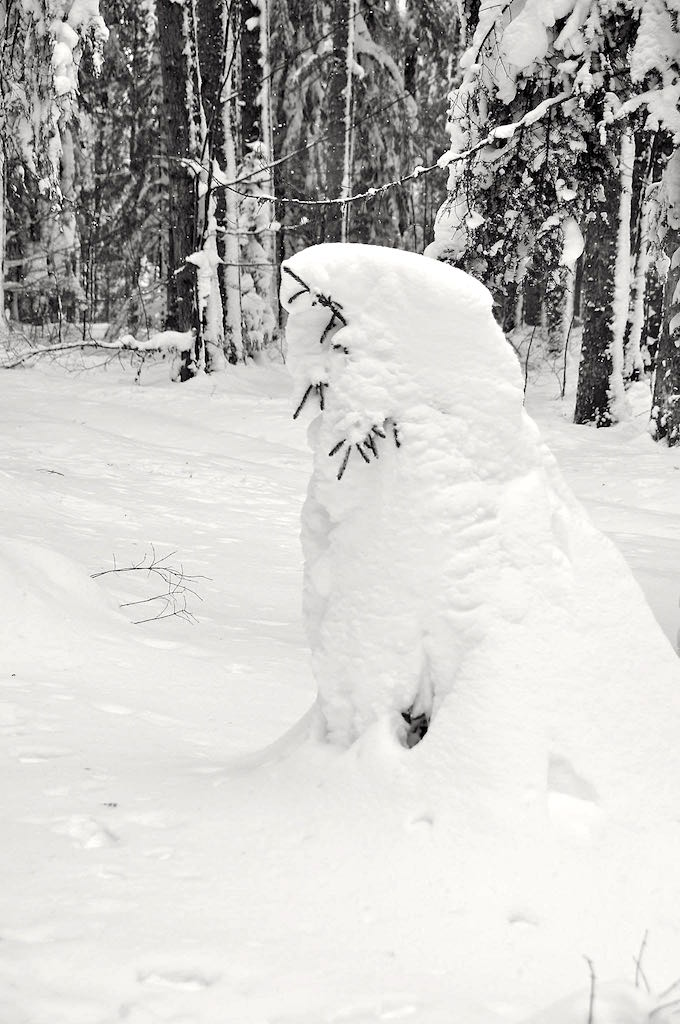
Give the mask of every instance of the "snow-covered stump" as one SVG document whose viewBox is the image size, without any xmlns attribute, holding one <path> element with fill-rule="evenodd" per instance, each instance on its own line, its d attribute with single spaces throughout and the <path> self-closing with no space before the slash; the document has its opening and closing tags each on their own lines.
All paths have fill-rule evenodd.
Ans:
<svg viewBox="0 0 680 1024">
<path fill-rule="evenodd" d="M 316 411 L 308 431 L 315 462 L 303 514 L 302 537 L 305 561 L 304 607 L 323 726 L 330 741 L 347 747 L 364 734 L 392 734 L 408 747 L 427 734 L 407 756 L 436 765 L 439 775 L 464 780 L 469 791 L 506 798 L 508 818 L 549 814 L 557 825 L 588 834 L 604 804 L 615 816 L 665 817 L 677 808 L 680 789 L 680 668 L 619 553 L 593 528 L 569 492 L 522 404 L 523 384 L 518 361 L 493 318 L 488 290 L 465 273 L 415 254 L 361 245 L 322 245 L 295 255 L 283 267 L 282 300 L 289 313 L 287 336 L 300 416 Z"/>
</svg>

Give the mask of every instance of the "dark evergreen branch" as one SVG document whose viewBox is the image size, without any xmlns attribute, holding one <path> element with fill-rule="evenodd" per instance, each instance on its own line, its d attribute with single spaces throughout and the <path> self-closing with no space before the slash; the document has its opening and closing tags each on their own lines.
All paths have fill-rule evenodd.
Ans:
<svg viewBox="0 0 680 1024">
<path fill-rule="evenodd" d="M 345 472 L 349 459 L 352 450 L 350 446 L 348 446 L 344 457 L 338 472 L 337 477 L 338 480 L 341 480 Z"/>
<path fill-rule="evenodd" d="M 315 385 L 310 384 L 304 394 L 293 415 L 293 419 L 297 419 L 301 412 L 307 400 Z"/>
<path fill-rule="evenodd" d="M 347 442 L 346 438 L 340 441 L 329 451 L 328 456 L 331 457 L 335 455 Z"/>
</svg>

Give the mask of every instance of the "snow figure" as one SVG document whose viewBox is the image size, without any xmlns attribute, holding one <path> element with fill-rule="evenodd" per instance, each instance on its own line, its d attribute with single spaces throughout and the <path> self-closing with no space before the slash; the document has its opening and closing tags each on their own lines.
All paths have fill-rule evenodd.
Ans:
<svg viewBox="0 0 680 1024">
<path fill-rule="evenodd" d="M 508 815 L 546 813 L 569 829 L 589 831 L 604 804 L 615 815 L 678 816 L 680 779 L 680 666 L 618 552 L 591 524 L 567 488 L 524 407 L 519 363 L 493 318 L 489 291 L 465 273 L 416 254 L 364 245 L 320 245 L 297 254 L 283 265 L 282 301 L 289 313 L 287 334 L 300 416 L 318 410 L 308 430 L 315 461 L 303 514 L 302 537 L 305 562 L 304 611 L 318 687 L 318 713 L 327 739 L 346 747 L 367 733 L 396 737 L 418 764 L 434 764 L 441 777 L 464 779 L 480 798 L 488 790 L 496 807 L 507 797 Z"/>
</svg>

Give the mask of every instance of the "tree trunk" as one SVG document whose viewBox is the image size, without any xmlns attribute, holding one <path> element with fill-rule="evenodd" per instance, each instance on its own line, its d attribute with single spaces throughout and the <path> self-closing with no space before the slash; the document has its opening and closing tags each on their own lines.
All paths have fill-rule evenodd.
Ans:
<svg viewBox="0 0 680 1024">
<path fill-rule="evenodd" d="M 609 175 L 602 174 L 599 201 L 594 202 L 587 218 L 582 280 L 583 298 L 582 302 L 583 332 L 574 422 L 580 424 L 595 422 L 597 426 L 609 426 L 612 422 L 610 380 L 613 368 L 612 353 L 615 283 L 621 186 L 618 174 L 612 174 L 612 168 L 603 166 Z"/>
<path fill-rule="evenodd" d="M 157 11 L 164 104 L 166 145 L 168 160 L 168 202 L 169 206 L 168 229 L 167 306 L 166 326 L 171 330 L 200 332 L 195 285 L 195 274 L 187 259 L 196 249 L 196 202 L 195 183 L 182 161 L 194 156 L 192 142 L 192 115 L 189 108 L 190 94 L 189 78 L 191 71 L 187 60 L 186 7 L 192 1 L 158 0 Z M 184 357 L 180 370 L 180 379 L 186 380 L 198 371 L 196 355 L 193 351 Z"/>
<path fill-rule="evenodd" d="M 254 0 L 241 0 L 241 23 L 240 46 L 241 68 L 241 99 L 243 103 L 241 114 L 241 127 L 243 155 L 247 154 L 251 145 L 260 141 L 262 137 L 261 110 L 256 98 L 260 90 L 262 77 L 260 35 L 259 31 L 260 5 Z"/>
<path fill-rule="evenodd" d="M 668 262 L 668 269 L 665 283 L 663 309 L 656 363 L 652 417 L 653 432 L 656 440 L 665 439 L 670 446 L 680 443 L 680 150 L 676 150 L 665 170 L 663 183 L 666 228 L 664 239 L 664 249 Z"/>
<path fill-rule="evenodd" d="M 358 0 L 333 0 L 332 8 L 333 26 L 333 61 L 328 89 L 328 129 L 326 185 L 328 197 L 332 199 L 342 198 L 350 193 L 352 132 L 351 125 L 352 95 L 352 75 L 355 10 Z M 328 208 L 325 221 L 324 241 L 347 241 L 348 222 L 344 205 L 338 204 Z"/>
<path fill-rule="evenodd" d="M 665 439 L 670 446 L 680 443 L 680 228 L 666 231 L 665 248 L 671 260 L 664 288 L 664 303 L 661 330 L 657 354 L 652 415 L 655 440 Z"/>
<path fill-rule="evenodd" d="M 6 188 L 5 175 L 4 145 L 0 145 L 0 346 L 5 344 L 9 331 L 5 309 L 5 238 L 6 234 L 5 219 L 6 212 L 5 199 Z"/>
</svg>

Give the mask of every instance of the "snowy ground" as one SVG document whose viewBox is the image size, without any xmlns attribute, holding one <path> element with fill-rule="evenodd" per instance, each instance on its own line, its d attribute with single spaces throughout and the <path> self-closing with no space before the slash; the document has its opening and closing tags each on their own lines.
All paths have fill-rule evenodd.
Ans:
<svg viewBox="0 0 680 1024">
<path fill-rule="evenodd" d="M 361 744 L 339 756 L 319 746 L 284 762 L 260 752 L 298 721 L 315 697 L 300 612 L 299 517 L 311 463 L 303 426 L 290 420 L 294 402 L 285 368 L 236 369 L 223 376 L 172 386 L 163 367 L 145 370 L 140 388 L 118 367 L 74 374 L 43 368 L 0 374 L 4 439 L 0 461 L 0 588 L 3 616 L 0 668 L 1 799 L 0 1021 L 4 1024 L 357 1024 L 401 1019 L 426 1024 L 522 1021 L 556 999 L 582 988 L 582 1019 L 587 1021 L 590 955 L 598 978 L 633 982 L 644 931 L 625 905 L 611 910 L 620 925 L 593 949 L 577 945 L 578 929 L 544 928 L 518 905 L 512 920 L 490 929 L 501 878 L 490 878 L 481 896 L 458 891 L 449 853 L 456 829 L 432 827 L 426 794 L 413 789 L 392 750 Z M 572 427 L 548 377 L 529 391 L 529 404 L 570 483 L 597 523 L 621 548 L 672 645 L 680 624 L 680 451 L 655 447 L 644 433 L 644 416 L 609 432 Z M 153 550 L 192 577 L 202 602 L 188 595 L 195 626 L 176 617 L 134 625 L 160 604 L 118 605 L 155 595 L 154 582 L 138 572 L 89 578 L 99 570 L 136 564 Z M 669 904 L 667 923 L 648 935 L 643 963 L 657 992 L 680 976 L 678 907 Z"/>
</svg>

